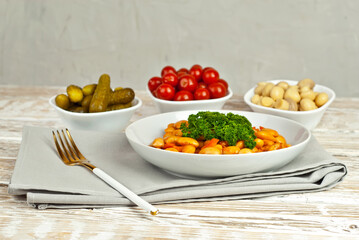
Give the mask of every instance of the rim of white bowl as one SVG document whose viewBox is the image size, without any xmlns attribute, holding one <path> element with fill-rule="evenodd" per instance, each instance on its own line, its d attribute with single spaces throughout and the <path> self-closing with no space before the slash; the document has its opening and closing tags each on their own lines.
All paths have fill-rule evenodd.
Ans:
<svg viewBox="0 0 359 240">
<path fill-rule="evenodd" d="M 155 97 L 150 91 L 148 88 L 148 86 L 146 86 L 146 91 L 153 100 L 157 102 L 162 103 L 176 105 L 190 104 L 207 103 L 223 101 L 225 101 L 232 97 L 233 95 L 233 93 L 230 87 L 228 87 L 228 91 L 226 95 L 226 96 L 219 98 L 204 100 L 197 100 L 181 101 L 163 100 Z"/>
<path fill-rule="evenodd" d="M 252 107 L 260 109 L 267 110 L 279 113 L 284 113 L 296 115 L 308 115 L 313 113 L 317 113 L 323 111 L 329 107 L 329 106 L 334 100 L 336 96 L 335 92 L 330 88 L 319 84 L 314 85 L 316 86 L 325 89 L 325 91 L 330 93 L 332 95 L 326 103 L 322 106 L 316 109 L 308 111 L 294 111 L 284 110 L 266 107 L 255 104 L 250 101 L 250 99 L 254 94 L 254 90 L 256 86 L 253 87 L 246 92 L 243 98 L 246 104 Z M 281 79 L 279 80 L 274 80 L 262 81 L 265 82 L 270 82 L 277 83 L 281 81 L 285 81 L 292 84 L 297 84 L 298 82 L 299 81 L 291 80 Z"/>
<path fill-rule="evenodd" d="M 136 101 L 136 104 L 130 107 L 122 109 L 110 111 L 101 112 L 89 113 L 80 113 L 68 111 L 63 109 L 59 107 L 55 104 L 55 99 L 57 95 L 54 96 L 49 99 L 49 101 L 50 105 L 54 107 L 57 110 L 66 114 L 76 116 L 92 116 L 107 115 L 120 112 L 128 112 L 133 111 L 137 109 L 142 106 L 142 100 L 136 96 L 132 102 Z"/>
</svg>

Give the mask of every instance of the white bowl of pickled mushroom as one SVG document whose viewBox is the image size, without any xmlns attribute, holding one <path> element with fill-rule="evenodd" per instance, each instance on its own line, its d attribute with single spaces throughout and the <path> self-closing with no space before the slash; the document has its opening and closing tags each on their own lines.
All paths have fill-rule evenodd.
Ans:
<svg viewBox="0 0 359 240">
<path fill-rule="evenodd" d="M 244 101 L 253 111 L 263 113 L 276 115 L 294 120 L 302 124 L 310 130 L 314 129 L 320 122 L 325 112 L 334 100 L 336 95 L 332 89 L 315 83 L 312 79 L 307 78 L 299 81 L 287 80 L 273 80 L 259 83 L 248 91 L 244 96 Z"/>
<path fill-rule="evenodd" d="M 145 160 L 156 166 L 176 175 L 191 177 L 222 177 L 253 173 L 266 172 L 277 169 L 287 164 L 298 156 L 306 148 L 312 133 L 305 127 L 299 123 L 289 119 L 267 114 L 241 111 L 217 110 L 215 111 L 181 111 L 158 114 L 138 120 L 128 126 L 125 131 L 126 136 L 133 149 Z"/>
</svg>

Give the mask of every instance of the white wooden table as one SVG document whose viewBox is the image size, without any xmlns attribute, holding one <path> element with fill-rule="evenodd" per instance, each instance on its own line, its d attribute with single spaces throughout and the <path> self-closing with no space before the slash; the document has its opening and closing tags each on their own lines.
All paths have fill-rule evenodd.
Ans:
<svg viewBox="0 0 359 240">
<path fill-rule="evenodd" d="M 326 150 L 346 164 L 349 172 L 344 181 L 329 191 L 262 198 L 261 199 L 160 205 L 161 214 L 155 217 L 146 214 L 138 207 L 126 207 L 99 209 L 39 210 L 27 206 L 25 198 L 7 195 L 7 188 L 14 166 L 21 141 L 22 127 L 26 125 L 57 127 L 63 127 L 63 124 L 48 103 L 48 99 L 55 94 L 64 92 L 65 87 L 40 87 L 0 86 L 0 239 L 136 239 L 140 238 L 155 239 L 260 239 L 359 239 L 359 98 L 337 98 L 329 108 L 318 127 L 312 132 Z M 136 91 L 136 95 L 143 100 L 143 105 L 131 120 L 133 121 L 158 112 L 144 91 Z M 237 110 L 250 110 L 243 101 L 241 96 L 235 95 L 223 108 Z"/>
</svg>

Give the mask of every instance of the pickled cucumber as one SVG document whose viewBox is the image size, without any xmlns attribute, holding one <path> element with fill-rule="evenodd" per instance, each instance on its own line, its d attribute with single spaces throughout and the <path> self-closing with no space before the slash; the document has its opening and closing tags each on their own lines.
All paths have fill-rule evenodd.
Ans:
<svg viewBox="0 0 359 240">
<path fill-rule="evenodd" d="M 119 104 L 111 105 L 107 107 L 107 111 L 111 111 L 116 110 L 127 108 L 132 106 L 132 102 L 130 102 L 123 104 Z"/>
<path fill-rule="evenodd" d="M 70 106 L 70 101 L 67 95 L 64 94 L 60 94 L 56 96 L 55 101 L 56 105 L 61 108 L 65 110 L 69 110 L 68 109 Z"/>
<path fill-rule="evenodd" d="M 82 89 L 83 94 L 84 96 L 93 95 L 97 86 L 97 84 L 91 84 L 84 86 Z"/>
<path fill-rule="evenodd" d="M 119 104 L 123 104 L 131 102 L 134 99 L 135 95 L 133 89 L 129 88 L 122 88 L 124 89 L 117 90 L 112 93 L 109 100 L 109 105 Z"/>
<path fill-rule="evenodd" d="M 81 105 L 83 108 L 85 112 L 89 112 L 89 108 L 93 95 L 88 95 L 84 97 L 81 103 Z"/>
<path fill-rule="evenodd" d="M 113 90 L 115 91 L 123 89 L 123 87 L 117 87 Z"/>
<path fill-rule="evenodd" d="M 130 88 L 117 87 L 113 90 L 110 86 L 110 75 L 104 74 L 100 76 L 97 84 L 95 83 L 86 85 L 81 88 L 78 86 L 71 84 L 66 89 L 67 94 L 60 94 L 56 96 L 55 101 L 57 106 L 68 111 L 85 113 L 100 112 L 116 110 L 130 107 L 132 106 L 132 102 L 135 97 L 135 92 Z"/>
<path fill-rule="evenodd" d="M 78 105 L 74 105 L 70 107 L 69 110 L 69 111 L 79 113 L 85 113 L 85 111 L 83 107 Z"/>
<path fill-rule="evenodd" d="M 75 85 L 69 85 L 67 88 L 67 94 L 71 102 L 76 103 L 78 103 L 82 101 L 83 97 L 83 93 L 81 88 Z"/>
<path fill-rule="evenodd" d="M 97 112 L 105 112 L 108 105 L 110 96 L 109 97 L 110 87 L 110 76 L 106 74 L 102 74 L 98 82 L 98 84 L 94 93 L 89 107 L 89 111 L 90 113 Z"/>
</svg>

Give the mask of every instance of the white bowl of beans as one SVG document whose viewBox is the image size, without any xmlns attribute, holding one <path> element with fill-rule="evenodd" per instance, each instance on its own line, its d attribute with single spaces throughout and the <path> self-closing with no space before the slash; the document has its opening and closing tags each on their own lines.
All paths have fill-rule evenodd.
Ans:
<svg viewBox="0 0 359 240">
<path fill-rule="evenodd" d="M 255 112 L 270 114 L 291 119 L 300 123 L 312 131 L 320 122 L 325 112 L 334 100 L 336 95 L 332 89 L 318 84 L 314 84 L 301 86 L 300 81 L 288 80 L 272 80 L 270 81 L 262 82 L 248 90 L 244 96 L 245 103 Z M 291 93 L 286 94 L 288 87 L 293 87 L 293 91 L 290 90 Z M 264 83 L 262 91 L 259 86 Z M 284 83 L 284 87 L 280 85 Z M 264 89 L 266 85 L 268 89 Z M 282 91 L 281 88 L 285 88 Z"/>
</svg>

